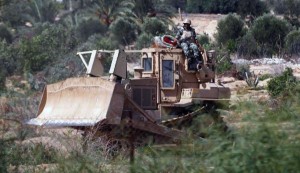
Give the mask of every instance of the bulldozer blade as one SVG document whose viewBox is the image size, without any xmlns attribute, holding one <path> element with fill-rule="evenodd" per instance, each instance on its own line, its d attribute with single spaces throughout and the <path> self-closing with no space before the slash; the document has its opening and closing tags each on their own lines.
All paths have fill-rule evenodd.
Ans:
<svg viewBox="0 0 300 173">
<path fill-rule="evenodd" d="M 104 121 L 109 124 L 120 124 L 124 101 L 124 88 L 118 83 L 99 78 L 87 77 L 81 77 L 79 78 L 70 78 L 64 81 L 49 85 L 46 86 L 43 92 L 42 99 L 39 106 L 37 117 L 28 121 L 27 124 L 51 127 L 72 126 L 92 126 L 101 121 Z"/>
</svg>

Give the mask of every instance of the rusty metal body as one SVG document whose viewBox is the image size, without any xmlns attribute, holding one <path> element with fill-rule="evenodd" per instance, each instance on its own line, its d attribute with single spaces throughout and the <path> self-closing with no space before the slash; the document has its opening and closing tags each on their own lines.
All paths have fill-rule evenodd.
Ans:
<svg viewBox="0 0 300 173">
<path fill-rule="evenodd" d="M 110 51 L 97 50 L 78 53 L 84 64 L 87 69 L 86 77 L 70 78 L 64 81 L 53 84 L 47 85 L 44 90 L 37 117 L 29 121 L 27 124 L 50 127 L 70 127 L 90 131 L 97 129 L 95 133 L 99 136 L 114 131 L 112 135 L 117 136 L 128 129 L 134 129 L 154 135 L 160 141 L 168 139 L 175 140 L 179 139 L 183 135 L 181 131 L 165 126 L 163 122 L 170 122 L 169 119 L 180 118 L 180 116 L 173 114 L 174 110 L 182 110 L 194 104 L 200 104 L 204 101 L 228 100 L 230 97 L 230 92 L 229 88 L 219 86 L 214 82 L 215 74 L 215 65 L 214 52 L 203 52 L 202 56 L 204 60 L 200 70 L 194 71 L 187 70 L 187 63 L 181 49 L 155 48 L 149 48 L 136 51 L 124 51 L 120 50 Z M 141 52 L 141 67 L 134 68 L 134 78 L 127 79 L 126 58 L 132 52 Z M 103 72 L 103 65 L 101 55 L 104 52 L 114 52 L 112 64 L 110 70 L 110 77 L 106 79 L 102 78 Z M 83 57 L 84 54 L 89 54 L 90 58 L 88 63 Z M 193 117 L 188 115 L 183 118 Z"/>
</svg>

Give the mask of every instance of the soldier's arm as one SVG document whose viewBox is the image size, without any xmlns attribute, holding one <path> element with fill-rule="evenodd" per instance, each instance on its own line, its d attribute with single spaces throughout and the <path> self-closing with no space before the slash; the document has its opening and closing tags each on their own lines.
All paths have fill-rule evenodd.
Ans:
<svg viewBox="0 0 300 173">
<path fill-rule="evenodd" d="M 180 41 L 181 36 L 183 33 L 182 29 L 180 27 L 177 33 L 175 38 L 179 41 Z"/>
</svg>

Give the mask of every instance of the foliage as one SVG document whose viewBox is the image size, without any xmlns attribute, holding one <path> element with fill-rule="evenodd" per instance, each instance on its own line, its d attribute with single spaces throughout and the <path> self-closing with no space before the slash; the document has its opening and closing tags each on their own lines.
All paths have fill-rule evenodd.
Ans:
<svg viewBox="0 0 300 173">
<path fill-rule="evenodd" d="M 243 20 L 238 16 L 231 14 L 230 14 L 225 18 L 218 22 L 217 29 L 216 39 L 218 43 L 224 47 L 225 47 L 230 51 L 234 51 L 236 48 L 236 43 L 237 39 L 243 36 L 245 32 Z"/>
<path fill-rule="evenodd" d="M 286 37 L 285 42 L 285 47 L 288 53 L 298 55 L 300 55 L 300 30 L 293 30 L 295 31 L 291 31 Z"/>
<path fill-rule="evenodd" d="M 274 97 L 276 97 L 282 94 L 293 94 L 293 89 L 296 85 L 297 83 L 296 79 L 293 75 L 293 70 L 290 68 L 286 68 L 286 70 L 279 76 L 274 78 L 269 81 L 268 82 L 267 89 L 270 95 Z"/>
<path fill-rule="evenodd" d="M 178 145 L 173 147 L 168 146 L 154 147 L 148 147 L 139 150 L 139 154 L 132 169 L 136 172 L 210 172 L 214 173 L 227 172 L 251 172 L 255 173 L 262 172 L 297 172 L 300 167 L 298 147 L 300 147 L 299 138 L 299 102 L 300 94 L 293 96 L 292 104 L 286 104 L 274 109 L 269 109 L 268 102 L 239 101 L 236 108 L 226 115 L 226 118 L 234 118 L 231 131 L 225 133 L 221 133 L 210 128 L 210 134 L 206 139 L 184 135 L 185 141 Z M 198 116 L 190 127 L 198 129 Z M 234 125 L 237 120 L 239 125 Z"/>
<path fill-rule="evenodd" d="M 255 39 L 260 47 L 259 54 L 262 55 L 268 55 L 270 56 L 276 53 L 280 53 L 284 45 L 284 40 L 286 36 L 289 32 L 291 28 L 291 26 L 284 20 L 279 19 L 274 16 L 270 15 L 263 15 L 255 20 L 252 29 L 251 27 L 251 31 Z"/>
<path fill-rule="evenodd" d="M 190 13 L 220 13 L 224 14 L 234 12 L 236 12 L 237 8 L 237 5 L 238 1 L 236 0 L 208 0 L 200 1 L 192 0 L 188 0 L 186 4 L 186 11 Z"/>
<path fill-rule="evenodd" d="M 14 74 L 14 73 L 19 71 L 21 69 L 21 65 L 19 61 L 19 57 L 17 57 L 17 49 L 12 46 L 14 45 L 9 44 L 5 41 L 1 41 L 0 44 L 0 68 L 3 70 L 1 70 L 5 76 Z"/>
<path fill-rule="evenodd" d="M 241 1 L 238 1 L 237 13 L 243 17 L 249 15 L 257 17 L 263 15 L 263 14 L 268 12 L 267 5 L 265 1 L 259 0 L 245 0 Z"/>
<path fill-rule="evenodd" d="M 190 13 L 200 13 L 204 11 L 203 7 L 201 6 L 203 2 L 201 4 L 201 1 L 191 0 L 187 0 L 186 9 L 187 12 Z"/>
<path fill-rule="evenodd" d="M 222 50 L 218 53 L 217 60 L 217 64 L 218 62 L 216 69 L 217 73 L 220 74 L 221 74 L 232 69 L 233 65 L 232 61 L 231 63 L 230 55 L 227 51 L 223 50 Z"/>
<path fill-rule="evenodd" d="M 256 57 L 258 55 L 257 52 L 258 50 L 256 41 L 254 37 L 251 32 L 247 32 L 243 37 L 237 40 L 237 54 L 242 57 L 246 59 L 251 59 L 252 57 Z"/>
<path fill-rule="evenodd" d="M 136 34 L 135 31 L 137 27 L 135 24 L 125 19 L 119 18 L 111 24 L 110 28 L 111 32 L 116 40 L 121 44 L 124 45 L 128 45 L 133 42 L 136 38 Z"/>
<path fill-rule="evenodd" d="M 198 36 L 197 35 L 197 39 L 201 46 L 202 44 L 202 46 L 210 44 L 210 39 L 208 34 L 207 33 L 203 33 L 205 34 L 202 34 Z"/>
<path fill-rule="evenodd" d="M 19 26 L 25 23 L 25 20 L 23 15 L 19 15 L 22 13 L 25 13 L 26 5 L 27 7 L 27 2 L 25 1 L 13 0 L 9 2 L 8 2 L 4 5 L 1 8 L 0 20 L 5 23 L 6 23 L 10 26 Z"/>
<path fill-rule="evenodd" d="M 57 1 L 53 0 L 30 0 L 28 6 L 27 10 L 26 8 L 26 13 L 25 18 L 31 22 L 51 22 L 51 23 L 55 22 L 55 19 L 59 11 L 58 10 L 59 5 Z"/>
<path fill-rule="evenodd" d="M 267 79 L 272 78 L 272 75 L 270 74 L 264 74 L 262 75 L 258 78 L 262 81 L 263 81 Z"/>
<path fill-rule="evenodd" d="M 156 18 L 145 18 L 144 23 L 142 25 L 142 31 L 148 34 L 155 36 L 160 35 L 166 33 L 167 29 L 167 26 L 163 23 L 159 19 L 155 17 Z"/>
<path fill-rule="evenodd" d="M 300 10 L 299 12 L 300 5 L 300 1 L 298 0 L 274 0 L 273 4 L 275 12 L 277 12 L 279 14 L 284 14 L 288 16 L 300 16 Z"/>
<path fill-rule="evenodd" d="M 258 76 L 254 74 L 254 72 L 251 73 L 245 72 L 245 80 L 248 86 L 254 88 L 256 88 L 259 82 L 259 78 Z"/>
<path fill-rule="evenodd" d="M 74 153 L 76 152 L 72 153 L 71 157 L 67 158 L 58 158 L 58 168 L 55 170 L 58 172 L 72 173 L 83 172 L 91 172 L 89 173 L 96 172 L 102 172 L 97 166 L 97 164 L 92 161 L 92 158 L 87 155 L 80 153 Z"/>
<path fill-rule="evenodd" d="M 150 15 L 155 15 L 153 14 L 149 14 L 151 13 L 155 13 L 154 4 L 153 0 L 143 0 L 145 1 L 134 0 L 135 4 L 133 10 L 137 18 L 137 19 L 141 21 L 141 23 L 143 23 L 142 20 L 143 21 L 145 16 Z"/>
<path fill-rule="evenodd" d="M 80 23 L 77 29 L 77 34 L 78 32 L 79 37 L 82 41 L 86 41 L 88 38 L 90 36 L 97 33 L 103 34 L 107 32 L 107 27 L 101 23 L 100 24 L 99 20 L 89 19 L 87 20 L 85 20 Z"/>
<path fill-rule="evenodd" d="M 5 74 L 3 68 L 0 68 L 0 93 L 4 91 L 5 91 L 6 88 L 5 83 L 6 77 L 5 79 Z"/>
<path fill-rule="evenodd" d="M 243 80 L 247 77 L 245 76 L 247 72 L 247 74 L 251 74 L 250 72 L 250 68 L 249 64 L 237 64 L 235 65 L 236 67 L 236 73 L 237 73 L 236 75 L 237 79 L 242 80 Z"/>
<path fill-rule="evenodd" d="M 56 157 L 55 156 L 56 153 L 55 150 L 51 149 L 47 149 L 41 144 L 31 146 L 27 146 L 21 147 L 15 144 L 10 144 L 10 146 L 11 147 L 7 148 L 7 155 L 8 163 L 12 164 L 13 165 L 27 164 L 30 165 L 36 165 L 44 163 L 52 163 L 54 162 Z"/>
<path fill-rule="evenodd" d="M 149 47 L 151 45 L 153 38 L 154 37 L 150 34 L 148 34 L 144 32 L 137 38 L 136 44 L 136 48 L 139 49 Z"/>
<path fill-rule="evenodd" d="M 50 63 L 57 59 L 60 55 L 69 50 L 73 46 L 67 41 L 70 41 L 69 36 L 73 33 L 68 32 L 67 28 L 66 28 L 61 25 L 46 25 L 42 27 L 45 29 L 40 34 L 35 36 L 31 39 L 24 38 L 20 42 L 20 54 L 22 57 L 24 70 L 27 72 L 30 71 L 37 71 L 41 70 Z"/>
<path fill-rule="evenodd" d="M 133 17 L 133 14 L 132 10 L 134 6 L 134 5 L 131 1 L 121 0 L 108 0 L 110 1 L 104 0 L 98 0 L 94 6 L 92 7 L 91 12 L 92 14 L 96 14 L 96 15 L 102 23 L 108 27 L 119 18 L 129 18 Z"/>
<path fill-rule="evenodd" d="M 267 5 L 264 1 L 258 0 L 248 0 L 244 1 L 232 0 L 205 0 L 201 1 L 193 0 L 187 0 L 186 7 L 186 11 L 190 13 L 212 13 L 219 14 L 217 13 L 225 14 L 232 13 L 236 12 L 243 17 L 247 16 L 245 15 L 259 16 L 268 11 L 267 6 Z"/>
<path fill-rule="evenodd" d="M 0 25 L 0 40 L 3 40 L 3 38 L 6 42 L 11 43 L 12 41 L 12 35 L 8 29 L 5 25 Z"/>
</svg>

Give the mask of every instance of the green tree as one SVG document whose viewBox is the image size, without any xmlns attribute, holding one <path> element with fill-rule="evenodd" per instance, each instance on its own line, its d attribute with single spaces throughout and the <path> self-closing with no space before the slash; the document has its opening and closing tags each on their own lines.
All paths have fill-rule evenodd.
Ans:
<svg viewBox="0 0 300 173">
<path fill-rule="evenodd" d="M 228 50 L 232 51 L 236 49 L 236 43 L 237 39 L 243 36 L 245 32 L 243 20 L 238 16 L 237 15 L 229 14 L 223 19 L 218 22 L 217 26 L 217 30 L 216 39 L 219 44 L 224 47 L 227 47 Z"/>
<path fill-rule="evenodd" d="M 88 38 L 90 36 L 97 33 L 103 34 L 106 33 L 108 28 L 98 20 L 93 19 L 89 19 L 87 20 L 83 20 L 79 25 L 76 30 L 80 39 L 83 41 L 86 41 Z"/>
<path fill-rule="evenodd" d="M 274 54 L 280 54 L 284 45 L 284 40 L 286 36 L 289 32 L 291 28 L 291 27 L 287 21 L 274 17 L 276 16 L 268 15 L 263 15 L 255 20 L 253 26 L 252 25 L 251 31 L 255 39 L 260 47 L 259 54 L 264 56 L 265 55 L 270 56 Z"/>
<path fill-rule="evenodd" d="M 153 0 L 143 0 L 145 1 L 137 0 L 132 1 L 134 2 L 134 6 L 133 10 L 136 16 L 136 18 L 141 22 L 139 23 L 143 23 L 144 19 L 145 16 L 150 15 L 155 15 L 156 11 L 155 12 Z"/>
<path fill-rule="evenodd" d="M 294 16 L 299 17 L 300 15 L 300 10 L 299 12 L 300 6 L 300 1 L 298 0 L 274 0 L 273 4 L 275 12 L 277 12 L 279 14 L 284 14 L 290 16 Z"/>
<path fill-rule="evenodd" d="M 153 35 L 153 36 L 166 33 L 167 29 L 167 26 L 161 21 L 157 18 L 156 17 L 154 18 L 146 18 L 145 21 L 142 26 L 142 31 L 149 34 Z"/>
<path fill-rule="evenodd" d="M 226 14 L 232 12 L 236 12 L 237 8 L 237 4 L 238 0 L 205 0 L 201 1 L 193 0 L 187 0 L 186 7 L 186 11 L 190 13 L 219 13 Z"/>
<path fill-rule="evenodd" d="M 134 6 L 134 5 L 131 1 L 121 0 L 109 0 L 111 1 L 103 0 L 97 0 L 94 6 L 92 7 L 91 12 L 96 15 L 103 24 L 104 24 L 108 27 L 116 20 L 120 17 L 125 18 L 131 18 L 134 16 L 132 10 Z"/>
<path fill-rule="evenodd" d="M 5 42 L 11 43 L 12 41 L 12 35 L 8 29 L 5 25 L 0 25 L 0 40 L 4 40 L 3 39 L 7 41 Z"/>
<path fill-rule="evenodd" d="M 281 14 L 283 14 L 286 20 L 290 22 L 292 25 L 297 27 L 298 29 L 300 26 L 300 1 L 298 0 L 276 0 L 273 2 L 274 8 L 276 13 Z"/>
<path fill-rule="evenodd" d="M 241 0 L 243 1 L 238 1 L 238 6 L 237 13 L 243 17 L 250 15 L 255 17 L 260 16 L 267 12 L 268 12 L 268 10 L 266 2 L 261 0 Z"/>
<path fill-rule="evenodd" d="M 145 48 L 150 46 L 153 39 L 153 36 L 150 34 L 148 34 L 144 32 L 137 38 L 136 44 L 136 48 L 139 49 Z"/>
<path fill-rule="evenodd" d="M 291 31 L 286 37 L 285 42 L 285 47 L 288 53 L 298 55 L 299 57 L 300 53 L 300 30 L 293 30 L 295 31 Z"/>
<path fill-rule="evenodd" d="M 243 37 L 238 40 L 237 45 L 237 52 L 240 57 L 243 57 L 247 59 L 251 59 L 253 57 L 257 57 L 257 44 L 255 39 L 251 32 L 247 32 Z"/>
<path fill-rule="evenodd" d="M 22 25 L 26 22 L 25 21 L 24 15 L 19 15 L 21 14 L 25 14 L 25 10 L 28 4 L 28 2 L 26 1 L 10 0 L 12 1 L 5 1 L 1 7 L 1 9 L 0 18 L 1 22 L 7 23 L 10 26 L 17 26 Z"/>
<path fill-rule="evenodd" d="M 291 68 L 287 68 L 281 75 L 272 79 L 268 82 L 267 89 L 270 95 L 274 97 L 279 96 L 279 95 L 284 93 L 288 94 L 293 95 L 293 90 L 296 85 L 297 85 L 297 81 L 294 75 L 293 76 L 293 71 Z"/>
<path fill-rule="evenodd" d="M 27 14 L 25 15 L 27 19 L 28 20 L 33 23 L 36 22 L 51 22 L 51 23 L 55 22 L 55 19 L 58 13 L 59 5 L 57 1 L 53 0 L 29 0 L 29 5 L 27 9 Z"/>
<path fill-rule="evenodd" d="M 0 41 L 0 67 L 4 76 L 12 75 L 19 71 L 21 68 L 19 62 L 20 64 L 18 57 L 18 51 L 15 47 L 14 49 L 14 45 L 8 43 L 4 40 Z"/>
<path fill-rule="evenodd" d="M 133 23 L 132 22 L 122 18 L 119 18 L 111 24 L 110 29 L 110 30 L 113 35 L 113 39 L 118 40 L 119 43 L 123 45 L 128 45 L 133 42 L 136 38 L 136 34 L 135 32 L 137 28 L 137 26 Z"/>
<path fill-rule="evenodd" d="M 206 33 L 203 34 L 198 36 L 197 37 L 198 42 L 202 45 L 206 45 L 210 44 L 210 39 L 208 34 Z"/>
<path fill-rule="evenodd" d="M 141 28 L 141 26 L 145 21 L 145 19 L 153 17 L 156 17 L 158 13 L 159 15 L 159 20 L 160 20 L 167 24 L 172 24 L 171 18 L 174 17 L 176 10 L 170 3 L 169 1 L 151 0 L 142 1 L 140 0 L 133 0 L 134 4 L 134 6 L 133 11 L 136 19 L 133 20 L 136 22 Z"/>
<path fill-rule="evenodd" d="M 21 39 L 20 44 L 20 56 L 22 57 L 22 61 L 23 67 L 26 72 L 31 71 L 36 72 L 34 71 L 39 71 L 44 69 L 44 67 L 49 66 L 49 64 L 68 51 L 74 46 L 69 42 L 72 33 L 66 28 L 60 24 L 57 25 L 53 24 L 46 24 L 41 28 L 43 28 L 41 33 L 37 35 L 30 39 L 26 38 Z"/>
</svg>

